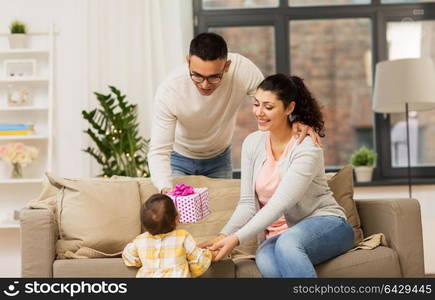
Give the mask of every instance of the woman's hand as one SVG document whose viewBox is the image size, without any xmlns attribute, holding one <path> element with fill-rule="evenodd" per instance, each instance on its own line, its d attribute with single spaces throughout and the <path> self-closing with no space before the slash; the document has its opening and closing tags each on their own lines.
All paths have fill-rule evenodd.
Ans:
<svg viewBox="0 0 435 300">
<path fill-rule="evenodd" d="M 219 234 L 219 235 L 212 239 L 198 244 L 198 247 L 202 248 L 206 248 L 211 246 L 221 240 L 225 238 L 228 235 L 223 234 Z"/>
<path fill-rule="evenodd" d="M 293 123 L 292 128 L 293 134 L 298 137 L 297 140 L 297 144 L 300 144 L 306 136 L 308 134 L 311 138 L 313 140 L 314 144 L 320 147 L 322 147 L 323 146 L 321 142 L 320 136 L 313 130 L 313 128 L 307 125 L 303 124 L 299 122 L 295 122 L 297 123 Z"/>
<path fill-rule="evenodd" d="M 219 250 L 218 254 L 214 257 L 213 261 L 218 261 L 223 258 L 229 256 L 229 255 L 235 247 L 239 245 L 239 240 L 237 236 L 233 234 L 233 235 L 228 236 L 215 243 L 210 249 L 212 251 Z"/>
</svg>

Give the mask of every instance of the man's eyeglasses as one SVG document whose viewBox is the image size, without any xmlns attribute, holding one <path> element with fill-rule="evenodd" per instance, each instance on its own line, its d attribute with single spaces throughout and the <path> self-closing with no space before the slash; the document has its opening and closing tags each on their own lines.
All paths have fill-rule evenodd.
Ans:
<svg viewBox="0 0 435 300">
<path fill-rule="evenodd" d="M 226 65 L 225 63 L 224 69 L 218 74 L 207 76 L 203 76 L 199 74 L 191 72 L 190 71 L 190 76 L 193 82 L 194 81 L 196 83 L 201 83 L 205 80 L 207 80 L 209 84 L 216 84 L 220 82 L 221 82 L 222 79 Z"/>
</svg>

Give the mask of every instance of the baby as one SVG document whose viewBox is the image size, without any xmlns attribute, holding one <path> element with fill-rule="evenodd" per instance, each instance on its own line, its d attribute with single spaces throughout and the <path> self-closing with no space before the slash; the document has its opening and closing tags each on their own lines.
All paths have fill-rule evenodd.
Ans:
<svg viewBox="0 0 435 300">
<path fill-rule="evenodd" d="M 140 267 L 137 273 L 136 277 L 197 277 L 203 274 L 209 267 L 212 259 L 216 253 L 206 249 L 198 248 L 193 238 L 187 231 L 180 229 L 176 229 L 178 221 L 178 215 L 177 210 L 171 198 L 163 194 L 154 194 L 144 203 L 141 209 L 141 222 L 146 231 L 142 234 L 138 236 L 124 248 L 122 255 L 124 263 L 128 266 Z"/>
</svg>

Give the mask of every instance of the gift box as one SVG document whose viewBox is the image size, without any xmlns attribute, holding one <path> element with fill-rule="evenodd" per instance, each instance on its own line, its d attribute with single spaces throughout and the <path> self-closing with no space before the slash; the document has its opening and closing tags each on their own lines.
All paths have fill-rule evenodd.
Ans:
<svg viewBox="0 0 435 300">
<path fill-rule="evenodd" d="M 182 184 L 178 184 L 171 193 L 167 194 L 174 202 L 179 214 L 179 223 L 194 223 L 199 221 L 206 217 L 211 213 L 209 208 L 208 189 L 206 188 L 195 188 Z"/>
</svg>

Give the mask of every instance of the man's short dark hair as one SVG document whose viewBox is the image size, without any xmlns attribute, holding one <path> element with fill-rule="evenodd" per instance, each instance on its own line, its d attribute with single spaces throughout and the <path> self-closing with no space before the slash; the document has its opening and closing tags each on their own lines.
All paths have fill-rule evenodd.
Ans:
<svg viewBox="0 0 435 300">
<path fill-rule="evenodd" d="M 228 52 L 227 45 L 224 39 L 220 35 L 210 32 L 205 33 L 200 33 L 191 41 L 190 46 L 189 55 L 191 56 L 195 55 L 205 61 L 212 61 L 218 59 L 226 59 Z"/>
<path fill-rule="evenodd" d="M 176 229 L 176 220 L 178 213 L 176 208 L 171 198 L 164 194 L 154 194 L 144 203 L 141 209 L 141 220 L 142 224 L 146 231 L 153 235 L 167 233 Z"/>
</svg>

